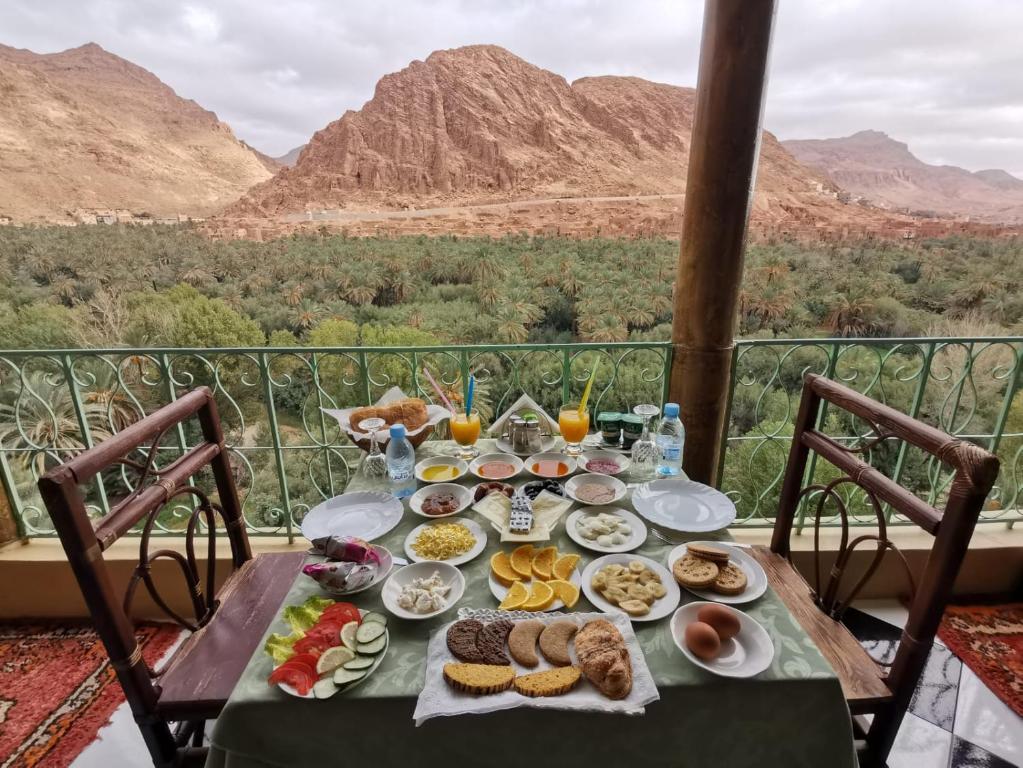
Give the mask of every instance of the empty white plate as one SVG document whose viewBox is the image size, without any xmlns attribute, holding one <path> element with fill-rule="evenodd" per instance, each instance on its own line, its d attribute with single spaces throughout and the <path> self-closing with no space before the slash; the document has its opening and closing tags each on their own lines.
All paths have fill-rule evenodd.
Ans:
<svg viewBox="0 0 1023 768">
<path fill-rule="evenodd" d="M 680 477 L 656 480 L 642 485 L 634 490 L 632 498 L 634 508 L 644 518 L 655 525 L 679 532 L 711 532 L 726 528 L 735 520 L 736 510 L 732 500 L 714 488 Z"/>
<path fill-rule="evenodd" d="M 727 606 L 721 606 L 739 618 L 741 630 L 734 638 L 722 642 L 720 656 L 710 661 L 705 661 L 692 654 L 685 642 L 684 635 L 686 627 L 697 620 L 697 613 L 701 607 L 713 604 L 703 601 L 695 601 L 679 607 L 672 617 L 670 627 L 674 642 L 688 659 L 696 665 L 711 672 L 725 677 L 742 678 L 752 677 L 766 670 L 774 659 L 774 645 L 766 630 L 757 622 L 741 611 Z"/>
<path fill-rule="evenodd" d="M 725 542 L 710 541 L 698 542 L 694 541 L 690 544 L 704 544 L 717 547 L 728 551 L 730 561 L 742 569 L 747 578 L 747 585 L 745 591 L 738 595 L 725 595 L 719 594 L 709 589 L 701 589 L 685 587 L 688 591 L 704 600 L 730 604 L 740 604 L 750 602 L 762 596 L 766 591 L 768 584 L 766 574 L 760 564 L 751 556 L 739 548 L 729 546 Z M 669 570 L 673 567 L 674 563 L 685 555 L 687 551 L 687 544 L 681 544 L 669 553 L 667 562 Z"/>
<path fill-rule="evenodd" d="M 472 560 L 485 549 L 487 541 L 487 535 L 485 531 L 476 521 L 465 518 L 460 518 L 456 520 L 442 519 L 429 523 L 425 523 L 416 527 L 409 533 L 404 542 L 404 552 L 414 562 L 443 562 L 453 566 L 457 566 Z M 441 524 L 462 524 L 468 529 L 475 539 L 473 547 L 464 553 L 445 560 L 433 560 L 417 555 L 412 546 L 421 531 L 431 526 Z"/>
<path fill-rule="evenodd" d="M 308 512 L 302 521 L 301 528 L 302 534 L 311 541 L 328 536 L 351 536 L 371 541 L 389 532 L 401 521 L 404 509 L 401 501 L 390 493 L 364 491 L 343 494 L 323 502 Z"/>
</svg>

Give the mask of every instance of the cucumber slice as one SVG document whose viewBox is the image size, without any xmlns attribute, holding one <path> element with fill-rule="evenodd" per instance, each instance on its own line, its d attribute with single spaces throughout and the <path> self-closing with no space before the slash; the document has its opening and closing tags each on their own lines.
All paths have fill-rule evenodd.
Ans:
<svg viewBox="0 0 1023 768">
<path fill-rule="evenodd" d="M 357 634 L 360 624 L 354 621 L 345 624 L 340 631 L 340 639 L 342 644 L 352 650 L 355 650 L 357 645 Z"/>
<path fill-rule="evenodd" d="M 340 686 L 359 680 L 366 675 L 366 670 L 350 670 L 342 668 L 335 671 L 333 677 L 333 683 Z"/>
<path fill-rule="evenodd" d="M 358 627 L 355 638 L 359 644 L 368 643 L 383 635 L 385 631 L 385 626 L 376 622 L 365 623 Z"/>
<path fill-rule="evenodd" d="M 368 656 L 356 656 L 354 659 L 342 665 L 344 669 L 353 670 L 367 669 L 375 663 L 375 658 Z"/>
<path fill-rule="evenodd" d="M 330 676 L 321 679 L 315 683 L 312 689 L 315 698 L 320 699 L 328 698 L 333 695 L 339 690 L 337 686 Z"/>
<path fill-rule="evenodd" d="M 386 636 L 382 635 L 367 643 L 358 643 L 357 652 L 360 655 L 374 655 L 383 651 L 386 645 Z"/>
<path fill-rule="evenodd" d="M 373 612 L 369 612 L 364 616 L 362 618 L 362 624 L 371 623 L 378 623 L 384 626 L 387 624 L 387 617 L 380 613 Z"/>
</svg>

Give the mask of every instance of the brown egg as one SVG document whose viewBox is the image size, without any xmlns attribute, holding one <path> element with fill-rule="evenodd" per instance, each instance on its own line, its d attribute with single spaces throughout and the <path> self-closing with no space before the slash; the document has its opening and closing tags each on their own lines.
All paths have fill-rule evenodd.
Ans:
<svg viewBox="0 0 1023 768">
<path fill-rule="evenodd" d="M 741 626 L 739 618 L 735 613 L 720 605 L 710 604 L 700 608 L 697 614 L 698 621 L 708 624 L 716 631 L 721 641 L 726 641 L 739 633 Z"/>
<path fill-rule="evenodd" d="M 685 630 L 685 641 L 687 646 L 694 655 L 706 661 L 715 659 L 720 651 L 720 640 L 716 631 L 707 623 L 697 621 L 688 625 Z"/>
</svg>

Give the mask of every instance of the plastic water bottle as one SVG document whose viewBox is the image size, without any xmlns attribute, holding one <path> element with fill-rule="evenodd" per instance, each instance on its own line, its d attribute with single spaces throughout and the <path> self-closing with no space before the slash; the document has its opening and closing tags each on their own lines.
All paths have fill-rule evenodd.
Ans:
<svg viewBox="0 0 1023 768">
<path fill-rule="evenodd" d="M 399 499 L 406 498 L 412 495 L 416 489 L 416 482 L 414 473 L 415 457 L 414 448 L 406 437 L 406 425 L 398 423 L 391 426 L 389 430 L 390 439 L 386 448 L 386 460 L 388 473 L 390 480 L 391 492 Z"/>
<path fill-rule="evenodd" d="M 682 456 L 685 437 L 685 429 L 679 417 L 679 405 L 675 403 L 666 403 L 664 407 L 664 416 L 658 427 L 656 440 L 659 454 L 657 469 L 657 476 L 662 477 L 676 476 L 681 473 Z"/>
</svg>

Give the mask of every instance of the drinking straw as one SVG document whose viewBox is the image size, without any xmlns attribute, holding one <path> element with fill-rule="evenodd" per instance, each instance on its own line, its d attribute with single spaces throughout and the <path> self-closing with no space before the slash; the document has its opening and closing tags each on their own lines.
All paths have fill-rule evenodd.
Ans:
<svg viewBox="0 0 1023 768">
<path fill-rule="evenodd" d="M 594 364 L 590 375 L 586 385 L 585 386 L 578 409 L 578 414 L 581 416 L 585 411 L 588 400 L 599 364 L 599 356 Z"/>
<path fill-rule="evenodd" d="M 475 379 L 474 375 L 470 373 L 468 385 L 468 391 L 466 399 L 465 409 L 466 417 L 469 418 L 471 411 L 474 397 Z"/>
<path fill-rule="evenodd" d="M 457 411 L 450 401 L 445 395 L 425 365 L 423 371 L 426 377 L 438 396 L 449 410 L 454 414 Z"/>
</svg>

